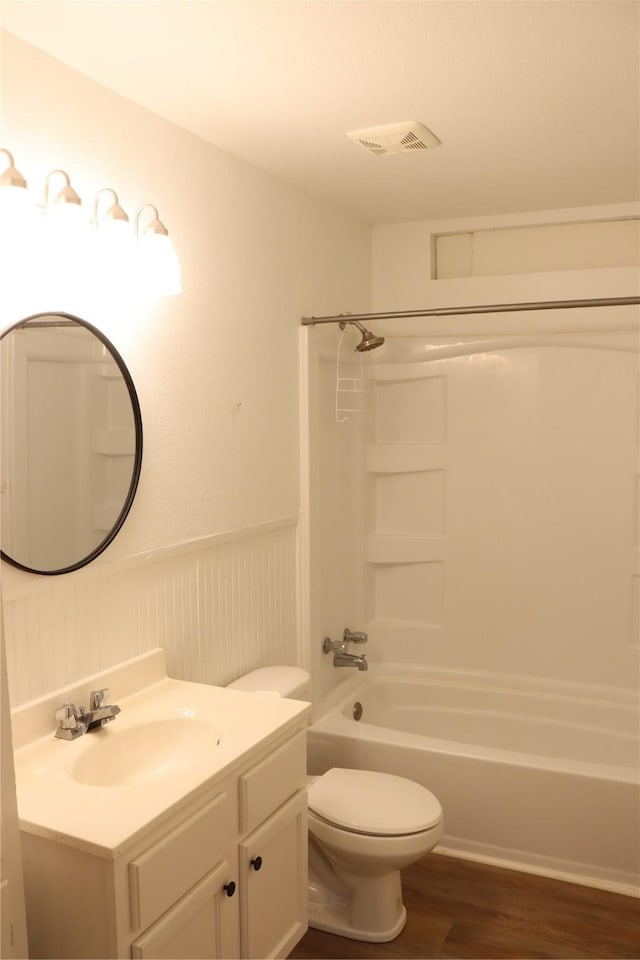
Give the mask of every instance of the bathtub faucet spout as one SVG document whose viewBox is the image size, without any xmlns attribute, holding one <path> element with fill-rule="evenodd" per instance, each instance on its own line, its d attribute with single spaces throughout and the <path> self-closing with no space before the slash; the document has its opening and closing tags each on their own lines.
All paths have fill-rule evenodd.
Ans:
<svg viewBox="0 0 640 960">
<path fill-rule="evenodd" d="M 337 651 L 334 653 L 333 664 L 337 667 L 357 667 L 358 670 L 363 671 L 368 670 L 368 664 L 365 655 L 356 655 L 341 651 Z"/>
</svg>

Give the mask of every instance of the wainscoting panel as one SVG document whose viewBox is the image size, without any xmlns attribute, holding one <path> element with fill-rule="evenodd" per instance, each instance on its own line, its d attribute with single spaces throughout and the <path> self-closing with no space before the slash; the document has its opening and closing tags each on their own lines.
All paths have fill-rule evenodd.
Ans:
<svg viewBox="0 0 640 960">
<path fill-rule="evenodd" d="M 22 576 L 12 584 L 6 567 L 3 606 L 11 705 L 15 707 L 161 645 L 165 649 L 169 674 L 177 678 L 223 685 L 248 670 L 273 663 L 298 663 L 296 517 L 169 548 L 109 566 L 92 565 L 76 573 L 54 578 L 34 578 L 32 589 Z"/>
</svg>

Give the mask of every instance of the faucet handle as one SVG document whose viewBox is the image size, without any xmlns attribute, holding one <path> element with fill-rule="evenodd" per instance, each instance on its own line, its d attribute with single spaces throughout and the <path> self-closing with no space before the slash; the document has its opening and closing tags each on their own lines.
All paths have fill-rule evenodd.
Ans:
<svg viewBox="0 0 640 960">
<path fill-rule="evenodd" d="M 75 705 L 71 703 L 64 703 L 55 713 L 55 718 L 61 728 L 69 730 L 75 728 L 77 724 L 77 713 Z"/>
<path fill-rule="evenodd" d="M 89 707 L 90 711 L 94 711 L 100 708 L 105 698 L 108 698 L 110 693 L 109 688 L 105 688 L 96 690 L 90 692 L 90 703 Z"/>
<path fill-rule="evenodd" d="M 344 629 L 343 638 L 344 643 L 350 642 L 360 644 L 366 643 L 368 639 L 367 632 L 351 631 L 348 627 Z"/>
</svg>

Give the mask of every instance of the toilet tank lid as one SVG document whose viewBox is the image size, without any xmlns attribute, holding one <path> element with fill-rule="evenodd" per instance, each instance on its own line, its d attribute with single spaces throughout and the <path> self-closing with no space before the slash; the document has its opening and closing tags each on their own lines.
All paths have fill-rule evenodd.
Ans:
<svg viewBox="0 0 640 960">
<path fill-rule="evenodd" d="M 418 833 L 432 828 L 438 824 L 442 817 L 442 808 L 436 797 L 422 785 L 405 778 L 380 772 L 337 768 L 332 768 L 308 786 L 308 804 L 310 810 L 329 822 L 352 832 L 380 836 L 397 836 Z"/>
<path fill-rule="evenodd" d="M 310 699 L 310 675 L 306 670 L 297 667 L 284 665 L 278 665 L 259 668 L 246 674 L 229 684 L 229 688 L 282 697 Z"/>
</svg>

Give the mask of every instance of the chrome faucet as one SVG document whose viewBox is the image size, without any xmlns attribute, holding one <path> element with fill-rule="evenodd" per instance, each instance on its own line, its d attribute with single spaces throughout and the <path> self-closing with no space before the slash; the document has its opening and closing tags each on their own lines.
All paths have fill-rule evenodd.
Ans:
<svg viewBox="0 0 640 960">
<path fill-rule="evenodd" d="M 71 703 L 64 704 L 57 710 L 55 715 L 58 725 L 55 734 L 57 738 L 68 740 L 74 740 L 88 732 L 97 728 L 114 719 L 120 711 L 120 707 L 114 704 L 104 704 L 104 700 L 109 694 L 109 690 L 105 688 L 92 691 L 90 695 L 90 707 L 88 711 Z"/>
<path fill-rule="evenodd" d="M 335 667 L 357 667 L 358 670 L 365 671 L 369 668 L 365 654 L 352 654 L 347 651 L 347 644 L 351 642 L 361 644 L 366 643 L 368 638 L 366 633 L 352 631 L 348 628 L 345 628 L 342 639 L 338 641 L 333 641 L 328 637 L 324 637 L 322 650 L 326 654 L 334 652 L 333 663 Z"/>
</svg>

